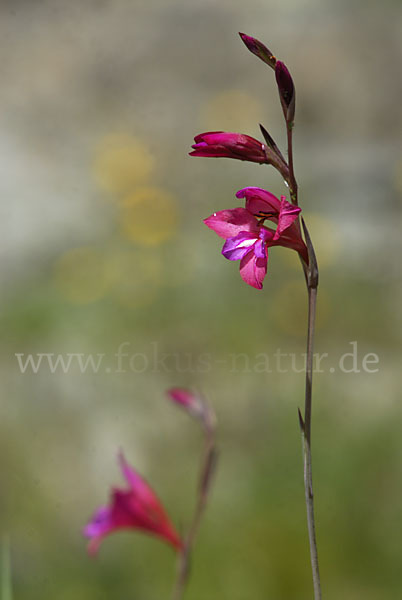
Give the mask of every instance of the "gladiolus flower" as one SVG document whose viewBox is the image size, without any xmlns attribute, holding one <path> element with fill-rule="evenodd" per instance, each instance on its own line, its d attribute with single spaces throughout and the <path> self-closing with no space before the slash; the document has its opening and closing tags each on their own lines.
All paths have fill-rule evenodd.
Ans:
<svg viewBox="0 0 402 600">
<path fill-rule="evenodd" d="M 275 233 L 274 240 L 279 239 L 280 235 L 294 223 L 301 211 L 300 208 L 288 202 L 285 196 L 281 196 L 280 201 L 275 195 L 268 191 L 257 187 L 248 187 L 238 191 L 235 196 L 239 199 L 245 198 L 246 202 L 245 207 L 251 214 L 261 221 L 267 219 L 278 225 Z"/>
<path fill-rule="evenodd" d="M 268 253 L 268 248 L 274 246 L 283 246 L 296 250 L 307 264 L 308 256 L 307 248 L 300 234 L 300 229 L 295 222 L 302 209 L 289 203 L 283 195 L 280 200 L 269 192 L 260 188 L 250 187 L 238 191 L 236 197 L 246 199 L 246 208 L 239 207 L 231 210 L 225 210 L 215 213 L 205 220 L 205 224 L 226 240 L 222 250 L 223 256 L 229 260 L 240 260 L 240 275 L 247 284 L 257 289 L 262 289 L 262 284 L 267 271 Z M 267 219 L 277 224 L 276 230 L 267 227 L 263 224 Z"/>
<path fill-rule="evenodd" d="M 128 489 L 113 488 L 109 505 L 100 507 L 95 513 L 90 521 L 83 530 L 84 535 L 89 538 L 88 552 L 92 555 L 96 553 L 104 537 L 121 529 L 130 529 L 139 530 L 158 537 L 170 544 L 176 550 L 182 549 L 182 542 L 169 519 L 161 503 L 154 492 L 148 484 L 126 461 L 121 452 L 119 459 L 121 470 L 128 484 Z"/>
</svg>

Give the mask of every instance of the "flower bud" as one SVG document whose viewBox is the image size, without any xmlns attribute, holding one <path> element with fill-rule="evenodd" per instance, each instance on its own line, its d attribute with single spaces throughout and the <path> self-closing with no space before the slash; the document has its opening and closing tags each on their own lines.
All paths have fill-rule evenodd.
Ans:
<svg viewBox="0 0 402 600">
<path fill-rule="evenodd" d="M 294 119 L 295 109 L 295 90 L 292 78 L 285 64 L 277 60 L 275 68 L 275 74 L 282 106 L 287 123 L 292 123 Z"/>
<path fill-rule="evenodd" d="M 205 409 L 204 404 L 200 397 L 193 393 L 188 390 L 181 388 L 172 388 L 167 391 L 168 397 L 176 404 L 180 406 L 189 413 L 192 417 L 198 418 L 202 420 L 204 415 Z"/>
<path fill-rule="evenodd" d="M 263 44 L 257 39 L 247 35 L 239 32 L 240 37 L 246 46 L 249 50 L 251 52 L 261 59 L 265 63 L 272 68 L 275 69 L 276 62 L 276 58 L 270 50 Z"/>
</svg>

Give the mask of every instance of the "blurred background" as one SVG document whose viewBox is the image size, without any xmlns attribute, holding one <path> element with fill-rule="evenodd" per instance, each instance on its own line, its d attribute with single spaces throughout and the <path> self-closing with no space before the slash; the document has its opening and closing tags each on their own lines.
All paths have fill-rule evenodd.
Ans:
<svg viewBox="0 0 402 600">
<path fill-rule="evenodd" d="M 297 91 L 295 150 L 301 204 L 315 244 L 321 271 L 316 352 L 328 354 L 314 380 L 313 454 L 318 538 L 323 584 L 326 599 L 383 600 L 401 597 L 402 460 L 401 357 L 402 328 L 401 229 L 402 222 L 401 65 L 402 7 L 400 1 L 290 0 L 249 1 L 137 0 L 71 2 L 4 0 L 0 4 L 1 82 L 0 92 L 1 288 L 1 530 L 9 540 L 14 599 L 67 600 L 159 600 L 170 597 L 176 562 L 169 547 L 138 533 L 121 533 L 107 539 L 95 561 L 88 558 L 81 530 L 97 505 L 107 502 L 110 486 L 122 483 L 116 459 L 118 448 L 153 485 L 180 531 L 189 523 L 203 438 L 196 425 L 163 396 L 169 386 L 189 386 L 205 393 L 219 418 L 220 463 L 208 512 L 196 548 L 188 600 L 229 599 L 307 600 L 312 597 L 297 410 L 303 403 L 303 375 L 284 361 L 279 369 L 275 353 L 294 354 L 299 372 L 303 365 L 306 307 L 304 282 L 297 256 L 283 248 L 273 248 L 262 293 L 241 282 L 237 265 L 220 256 L 222 241 L 201 222 L 214 211 L 237 206 L 236 189 L 260 185 L 279 195 L 287 192 L 274 169 L 237 161 L 188 158 L 194 134 L 216 128 L 258 136 L 261 121 L 284 150 L 284 132 L 273 72 L 246 50 L 236 32 L 243 31 L 260 39 L 291 68 Z M 364 355 L 375 353 L 379 362 L 363 368 Z M 345 373 L 338 367 L 341 355 L 355 353 L 344 360 Z"/>
</svg>

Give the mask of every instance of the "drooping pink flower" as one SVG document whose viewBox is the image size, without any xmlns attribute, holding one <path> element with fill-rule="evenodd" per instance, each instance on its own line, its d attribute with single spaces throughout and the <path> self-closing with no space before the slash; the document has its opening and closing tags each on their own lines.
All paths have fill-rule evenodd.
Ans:
<svg viewBox="0 0 402 600">
<path fill-rule="evenodd" d="M 121 529 L 128 529 L 139 530 L 158 537 L 164 540 L 178 550 L 182 547 L 182 541 L 174 528 L 157 496 L 148 484 L 126 461 L 122 453 L 120 453 L 119 460 L 122 473 L 126 480 L 128 485 L 127 489 L 112 488 L 109 505 L 98 508 L 90 521 L 83 530 L 83 534 L 90 539 L 87 551 L 92 555 L 96 553 L 104 537 Z"/>
<path fill-rule="evenodd" d="M 301 209 L 291 204 L 282 196 L 280 200 L 268 191 L 254 187 L 250 187 L 237 191 L 237 198 L 246 198 L 246 208 L 239 207 L 231 210 L 224 210 L 214 214 L 204 220 L 205 224 L 226 240 L 222 250 L 223 256 L 229 260 L 240 260 L 240 275 L 245 282 L 256 289 L 261 289 L 267 271 L 268 253 L 268 248 L 274 246 L 283 246 L 296 250 L 307 264 L 308 256 L 307 248 L 301 236 L 299 228 L 295 222 Z M 267 219 L 277 224 L 276 230 L 266 227 L 263 222 Z"/>
<path fill-rule="evenodd" d="M 265 145 L 259 141 L 247 135 L 236 133 L 231 133 L 219 131 L 208 132 L 197 135 L 194 139 L 195 143 L 192 147 L 194 149 L 190 154 L 191 156 L 206 157 L 224 157 L 254 162 L 261 163 L 268 163 L 272 162 L 268 158 Z"/>
</svg>

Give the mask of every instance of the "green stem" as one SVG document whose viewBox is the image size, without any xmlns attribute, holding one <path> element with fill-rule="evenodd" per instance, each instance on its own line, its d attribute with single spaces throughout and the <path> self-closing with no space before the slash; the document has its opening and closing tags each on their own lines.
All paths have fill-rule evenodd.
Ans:
<svg viewBox="0 0 402 600">
<path fill-rule="evenodd" d="M 312 390 L 314 346 L 318 276 L 318 268 L 313 245 L 307 228 L 302 218 L 302 223 L 307 245 L 309 260 L 309 264 L 302 263 L 308 294 L 308 329 L 307 336 L 306 369 L 305 401 L 304 420 L 299 413 L 303 441 L 305 498 L 312 573 L 314 592 L 314 600 L 322 600 L 318 558 L 318 554 L 315 527 L 311 445 Z M 298 206 L 298 187 L 294 172 L 293 153 L 293 123 L 286 122 L 289 169 L 289 189 L 292 202 Z M 300 226 L 298 222 L 299 231 Z"/>
<path fill-rule="evenodd" d="M 191 524 L 179 556 L 178 573 L 172 597 L 172 600 L 182 600 L 187 583 L 190 571 L 191 561 L 191 554 L 203 515 L 206 507 L 211 480 L 216 461 L 215 438 L 214 426 L 209 422 L 206 427 L 205 447 L 200 476 L 197 500 Z"/>
<path fill-rule="evenodd" d="M 298 205 L 298 187 L 294 172 L 293 153 L 293 123 L 286 122 L 287 134 L 288 161 L 289 171 L 289 188 L 291 200 L 293 204 Z"/>
<path fill-rule="evenodd" d="M 304 418 L 302 422 L 303 445 L 304 461 L 304 480 L 308 530 L 312 571 L 314 590 L 314 600 L 321 600 L 321 589 L 315 528 L 313 487 L 312 474 L 311 439 L 312 394 L 313 360 L 314 355 L 313 351 L 315 327 L 317 288 L 308 286 L 308 323 L 307 346 L 306 371 L 305 405 Z"/>
</svg>

